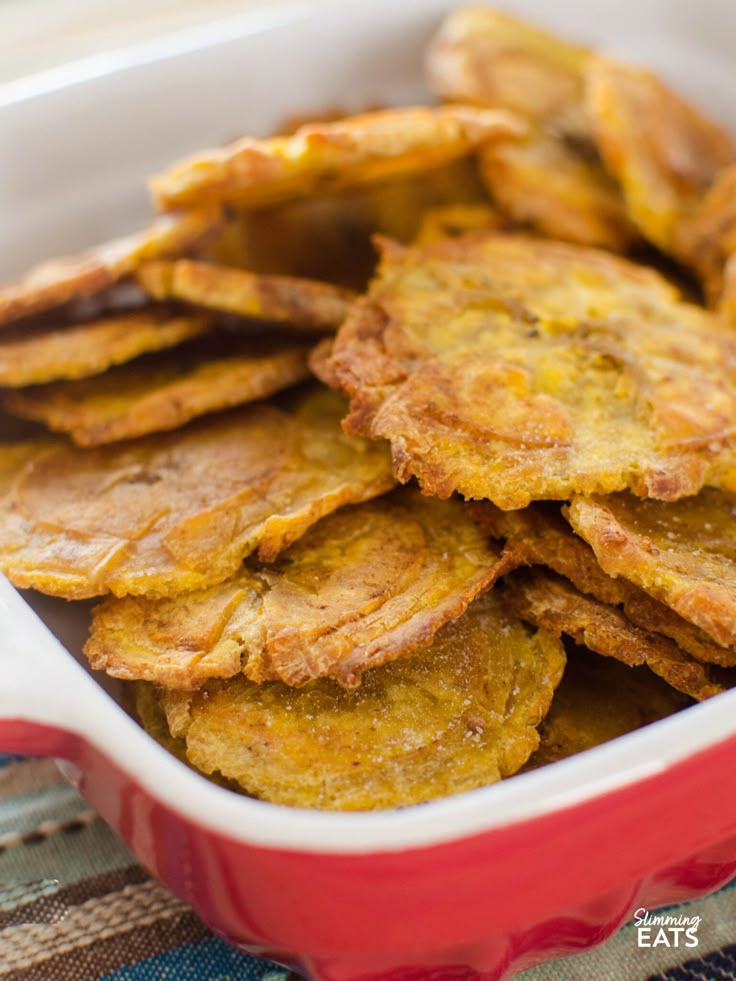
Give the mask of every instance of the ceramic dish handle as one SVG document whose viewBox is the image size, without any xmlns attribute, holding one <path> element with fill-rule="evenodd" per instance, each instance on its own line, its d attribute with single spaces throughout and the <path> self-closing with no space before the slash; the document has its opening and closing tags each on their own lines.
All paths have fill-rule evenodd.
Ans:
<svg viewBox="0 0 736 981">
<path fill-rule="evenodd" d="M 82 703 L 90 697 L 89 687 L 97 687 L 7 580 L 0 575 L 0 752 L 61 756 L 74 759 L 84 725 Z"/>
</svg>

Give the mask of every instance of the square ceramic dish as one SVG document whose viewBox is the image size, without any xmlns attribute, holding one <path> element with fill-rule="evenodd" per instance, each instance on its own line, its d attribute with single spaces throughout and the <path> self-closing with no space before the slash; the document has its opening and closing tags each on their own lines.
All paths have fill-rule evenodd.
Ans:
<svg viewBox="0 0 736 981">
<path fill-rule="evenodd" d="M 116 684 L 94 678 L 77 662 L 86 627 L 86 608 L 36 596 L 31 602 L 0 580 L 0 749 L 63 756 L 67 774 L 148 867 L 222 936 L 252 951 L 268 954 L 322 981 L 363 981 L 455 978 L 492 980 L 603 940 L 642 905 L 649 908 L 709 892 L 736 875 L 736 785 L 728 779 L 736 751 L 736 691 L 584 754 L 479 791 L 401 811 L 357 814 L 305 813 L 239 797 L 195 775 L 151 741 L 116 703 Z M 374 0 L 369 4 L 276 7 L 0 87 L 0 280 L 12 277 L 31 262 L 134 229 L 148 214 L 143 177 L 186 151 L 246 132 L 263 132 L 286 116 L 334 104 L 405 103 L 422 99 L 421 50 L 446 5 L 438 0 Z M 725 0 L 681 0 L 557 0 L 552 4 L 504 0 L 504 7 L 578 38 L 636 59 L 657 69 L 733 127 L 731 40 L 736 32 L 736 7 Z"/>
</svg>

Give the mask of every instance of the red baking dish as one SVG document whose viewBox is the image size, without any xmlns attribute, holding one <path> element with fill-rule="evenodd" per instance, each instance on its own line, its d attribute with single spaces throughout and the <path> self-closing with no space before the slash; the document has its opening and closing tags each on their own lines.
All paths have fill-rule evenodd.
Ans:
<svg viewBox="0 0 736 981">
<path fill-rule="evenodd" d="M 408 981 L 412 979 L 496 979 L 603 941 L 640 907 L 651 908 L 711 892 L 736 875 L 736 785 L 729 780 L 736 747 L 736 691 L 726 694 L 575 758 L 454 798 L 392 812 L 337 814 L 288 809 L 234 795 L 193 773 L 153 742 L 121 708 L 118 684 L 89 674 L 79 654 L 87 626 L 87 607 L 17 592 L 4 579 L 0 583 L 0 749 L 62 757 L 65 773 L 148 867 L 223 937 L 251 951 L 266 954 L 320 981 Z M 33 261 L 128 231 L 146 218 L 143 177 L 186 151 L 245 132 L 260 132 L 287 116 L 328 105 L 361 106 L 422 100 L 421 49 L 446 5 L 436 0 L 375 0 L 369 5 L 277 6 L 0 87 L 0 186 L 2 278 L 10 278 Z M 682 3 L 560 0 L 546 5 L 506 0 L 505 7 L 563 32 L 648 63 L 729 123 L 731 39 L 736 35 L 736 8 L 725 2 Z"/>
</svg>

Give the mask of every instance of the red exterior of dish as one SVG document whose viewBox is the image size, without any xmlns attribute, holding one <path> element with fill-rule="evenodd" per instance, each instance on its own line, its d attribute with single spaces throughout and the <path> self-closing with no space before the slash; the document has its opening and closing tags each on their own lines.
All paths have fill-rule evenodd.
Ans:
<svg viewBox="0 0 736 981">
<path fill-rule="evenodd" d="M 55 729 L 25 722 L 0 720 L 0 745 L 6 750 L 61 755 L 79 765 L 79 789 L 146 865 L 216 931 L 231 942 L 289 964 L 321 981 L 489 981 L 515 974 L 539 962 L 584 949 L 605 940 L 639 907 L 653 908 L 707 894 L 736 876 L 736 783 L 727 779 L 736 750 L 736 736 L 640 782 L 530 820 L 429 848 L 359 855 L 319 854 L 252 847 L 218 835 L 159 803 L 94 747 Z"/>
</svg>

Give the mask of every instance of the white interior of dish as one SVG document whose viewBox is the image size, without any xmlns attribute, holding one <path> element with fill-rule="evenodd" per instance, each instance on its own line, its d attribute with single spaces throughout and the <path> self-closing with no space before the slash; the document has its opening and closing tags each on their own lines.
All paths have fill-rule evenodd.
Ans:
<svg viewBox="0 0 736 981">
<path fill-rule="evenodd" d="M 438 0 L 375 0 L 369 5 L 329 1 L 321 5 L 285 4 L 94 58 L 0 87 L 0 281 L 10 280 L 33 262 L 133 230 L 149 215 L 144 178 L 182 154 L 247 133 L 264 133 L 284 117 L 337 104 L 347 108 L 428 101 L 421 79 L 421 50 L 447 4 Z M 107 695 L 117 698 L 119 685 L 107 679 L 94 679 L 78 661 L 87 625 L 86 608 L 43 597 L 32 599 L 42 621 L 13 588 L 0 579 L 0 678 L 0 718 L 27 718 L 79 733 L 133 774 L 155 796 L 200 823 L 251 843 L 328 852 L 404 849 L 444 841 L 537 815 L 649 776 L 736 732 L 736 691 L 572 759 L 469 794 L 395 812 L 344 815 L 292 810 L 239 797 L 198 777 L 152 742 Z M 504 0 L 502 6 L 565 34 L 650 65 L 736 130 L 736 105 L 731 101 L 732 39 L 736 34 L 736 6 L 725 0 L 587 0 L 561 0 L 543 6 L 533 0 Z"/>
</svg>

